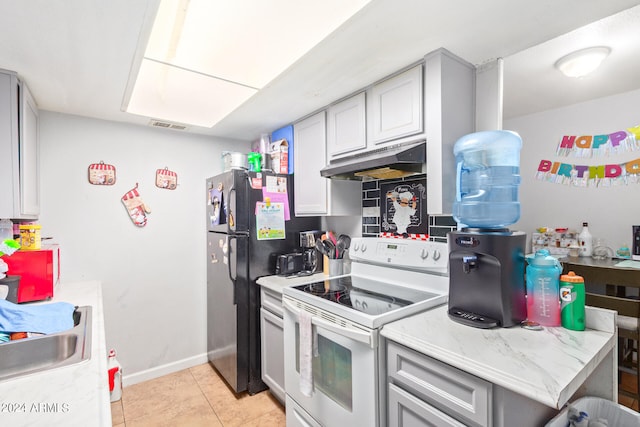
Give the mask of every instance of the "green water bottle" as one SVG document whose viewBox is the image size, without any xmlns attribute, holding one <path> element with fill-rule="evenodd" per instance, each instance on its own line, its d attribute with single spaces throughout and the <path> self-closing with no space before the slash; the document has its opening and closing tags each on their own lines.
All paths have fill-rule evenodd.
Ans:
<svg viewBox="0 0 640 427">
<path fill-rule="evenodd" d="M 561 276 L 560 281 L 561 315 L 561 324 L 564 328 L 577 331 L 581 331 L 585 330 L 585 289 L 583 277 L 576 275 L 572 270 L 569 273 Z"/>
</svg>

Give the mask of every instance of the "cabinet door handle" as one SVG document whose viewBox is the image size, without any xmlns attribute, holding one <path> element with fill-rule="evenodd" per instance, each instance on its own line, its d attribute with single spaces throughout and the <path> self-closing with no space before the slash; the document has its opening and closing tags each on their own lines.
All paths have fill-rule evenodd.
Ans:
<svg viewBox="0 0 640 427">
<path fill-rule="evenodd" d="M 378 343 L 377 336 L 371 331 L 359 330 L 353 326 L 347 327 L 336 324 L 314 315 L 312 318 L 312 325 L 326 329 L 337 334 L 367 345 L 372 348 L 376 348 Z M 301 310 L 293 305 L 293 303 L 283 298 L 283 308 L 295 315 L 297 317 Z"/>
</svg>

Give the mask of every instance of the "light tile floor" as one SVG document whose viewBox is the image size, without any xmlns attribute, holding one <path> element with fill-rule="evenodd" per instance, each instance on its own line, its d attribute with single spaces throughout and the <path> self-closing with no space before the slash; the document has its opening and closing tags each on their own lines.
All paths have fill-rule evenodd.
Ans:
<svg viewBox="0 0 640 427">
<path fill-rule="evenodd" d="M 285 414 L 284 407 L 267 391 L 250 396 L 246 393 L 235 395 L 212 367 L 207 363 L 155 379 L 125 387 L 121 400 L 111 403 L 112 425 L 120 427 L 160 427 L 167 426 L 195 427 L 199 426 L 218 427 L 285 427 Z"/>
<path fill-rule="evenodd" d="M 160 427 L 167 426 L 196 427 L 200 426 L 217 427 L 285 427 L 285 408 L 267 391 L 250 396 L 246 393 L 235 396 L 213 368 L 208 363 L 124 388 L 121 401 L 111 403 L 112 421 L 113 427 Z M 639 412 L 639 401 L 620 395 L 619 403 Z M 635 377 L 629 374 L 623 374 L 622 381 L 623 387 L 635 390 Z"/>
</svg>

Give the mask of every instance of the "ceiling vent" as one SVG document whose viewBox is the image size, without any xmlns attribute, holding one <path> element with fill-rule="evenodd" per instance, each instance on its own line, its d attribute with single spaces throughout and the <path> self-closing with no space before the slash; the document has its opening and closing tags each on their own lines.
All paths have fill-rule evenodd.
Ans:
<svg viewBox="0 0 640 427">
<path fill-rule="evenodd" d="M 151 120 L 149 123 L 150 126 L 155 127 L 170 129 L 179 130 L 186 130 L 187 126 L 180 124 L 156 120 Z"/>
</svg>

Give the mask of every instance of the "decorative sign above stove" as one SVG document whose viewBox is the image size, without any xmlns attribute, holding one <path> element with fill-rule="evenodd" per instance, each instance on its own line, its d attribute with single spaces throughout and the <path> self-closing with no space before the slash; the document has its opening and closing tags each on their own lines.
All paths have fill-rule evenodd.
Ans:
<svg viewBox="0 0 640 427">
<path fill-rule="evenodd" d="M 426 200 L 426 178 L 418 178 L 418 179 L 380 183 L 380 206 L 381 232 L 391 233 L 405 237 L 411 235 L 428 233 L 428 226 Z"/>
</svg>

